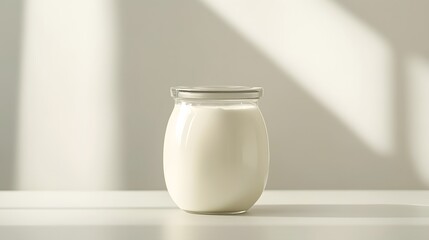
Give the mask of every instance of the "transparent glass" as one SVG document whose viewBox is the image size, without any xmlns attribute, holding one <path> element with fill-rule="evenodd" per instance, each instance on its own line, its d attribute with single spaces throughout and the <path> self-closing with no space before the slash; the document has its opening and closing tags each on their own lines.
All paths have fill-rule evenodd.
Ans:
<svg viewBox="0 0 429 240">
<path fill-rule="evenodd" d="M 164 144 L 164 172 L 167 189 L 174 202 L 182 209 L 189 212 L 208 214 L 228 214 L 244 212 L 254 204 L 263 192 L 267 181 L 269 165 L 269 146 L 266 125 L 258 105 L 258 99 L 187 99 L 175 98 L 175 105 L 167 126 Z"/>
</svg>

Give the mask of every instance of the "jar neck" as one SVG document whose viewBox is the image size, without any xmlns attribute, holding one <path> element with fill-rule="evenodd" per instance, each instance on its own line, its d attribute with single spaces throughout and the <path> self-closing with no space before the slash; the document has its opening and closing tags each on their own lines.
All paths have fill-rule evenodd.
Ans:
<svg viewBox="0 0 429 240">
<path fill-rule="evenodd" d="M 193 99 L 175 98 L 175 104 L 196 105 L 218 106 L 242 105 L 253 105 L 257 106 L 258 102 L 258 99 Z"/>
</svg>

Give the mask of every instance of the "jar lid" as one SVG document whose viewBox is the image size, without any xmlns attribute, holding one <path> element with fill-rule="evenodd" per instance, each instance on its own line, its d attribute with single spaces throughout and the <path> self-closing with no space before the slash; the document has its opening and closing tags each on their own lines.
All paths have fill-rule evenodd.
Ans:
<svg viewBox="0 0 429 240">
<path fill-rule="evenodd" d="M 195 87 L 181 86 L 171 87 L 171 96 L 175 98 L 196 99 L 258 99 L 262 96 L 263 92 L 263 88 L 261 87 L 231 86 L 201 86 Z"/>
</svg>

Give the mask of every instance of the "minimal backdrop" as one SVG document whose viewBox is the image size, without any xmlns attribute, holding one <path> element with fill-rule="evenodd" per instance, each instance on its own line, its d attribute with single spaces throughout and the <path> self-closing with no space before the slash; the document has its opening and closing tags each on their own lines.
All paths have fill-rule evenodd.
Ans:
<svg viewBox="0 0 429 240">
<path fill-rule="evenodd" d="M 399 1 L 377 0 L 270 0 L 266 1 L 224 0 L 150 0 L 146 1 L 130 0 L 2 0 L 0 4 L 0 190 L 142 190 L 165 189 L 162 167 L 162 154 L 164 131 L 173 106 L 168 88 L 178 85 L 232 85 L 263 86 L 265 94 L 259 103 L 268 127 L 271 155 L 270 173 L 267 185 L 268 189 L 429 189 L 429 181 L 429 2 L 424 0 Z"/>
</svg>

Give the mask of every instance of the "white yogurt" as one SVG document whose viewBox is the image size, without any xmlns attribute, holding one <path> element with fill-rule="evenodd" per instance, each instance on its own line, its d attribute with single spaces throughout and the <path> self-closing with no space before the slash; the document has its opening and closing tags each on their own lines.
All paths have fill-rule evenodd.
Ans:
<svg viewBox="0 0 429 240">
<path fill-rule="evenodd" d="M 257 105 L 253 102 L 222 105 L 216 104 L 193 104 L 179 101 L 175 106 L 167 126 L 164 145 L 164 173 L 168 190 L 175 203 L 182 209 L 187 211 L 209 213 L 228 213 L 245 211 L 253 205 L 263 192 L 267 180 L 269 164 L 269 150 L 267 132 L 263 117 Z"/>
</svg>

